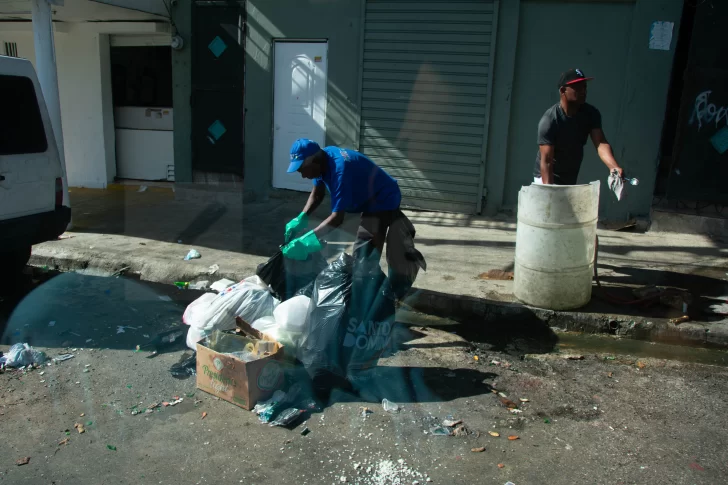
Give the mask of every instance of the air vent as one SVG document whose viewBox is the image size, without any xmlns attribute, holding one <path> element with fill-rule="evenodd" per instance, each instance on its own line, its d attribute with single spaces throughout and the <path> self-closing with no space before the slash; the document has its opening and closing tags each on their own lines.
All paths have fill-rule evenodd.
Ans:
<svg viewBox="0 0 728 485">
<path fill-rule="evenodd" d="M 18 57 L 17 43 L 13 42 L 5 42 L 4 45 L 5 51 L 5 55 L 9 57 Z"/>
</svg>

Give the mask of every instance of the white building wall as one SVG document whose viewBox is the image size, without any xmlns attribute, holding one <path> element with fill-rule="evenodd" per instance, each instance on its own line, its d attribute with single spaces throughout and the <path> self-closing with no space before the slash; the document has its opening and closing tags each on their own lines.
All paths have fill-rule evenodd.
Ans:
<svg viewBox="0 0 728 485">
<path fill-rule="evenodd" d="M 108 36 L 92 32 L 87 32 L 75 27 L 67 34 L 56 34 L 56 51 L 68 180 L 70 186 L 96 188 L 105 188 L 115 175 L 114 141 L 113 130 L 113 114 L 111 97 L 110 74 L 102 73 L 102 53 L 106 62 L 104 68 L 109 69 Z M 108 86 L 104 90 L 104 80 Z"/>
<path fill-rule="evenodd" d="M 62 32 L 56 32 L 55 38 L 62 121 L 65 144 L 64 148 L 69 187 L 105 188 L 116 177 L 116 153 L 110 66 L 109 35 L 96 32 L 82 24 L 72 24 Z M 19 57 L 27 58 L 35 65 L 33 34 L 29 23 L 27 31 L 0 31 L 0 54 L 4 54 L 4 42 L 16 42 Z"/>
</svg>

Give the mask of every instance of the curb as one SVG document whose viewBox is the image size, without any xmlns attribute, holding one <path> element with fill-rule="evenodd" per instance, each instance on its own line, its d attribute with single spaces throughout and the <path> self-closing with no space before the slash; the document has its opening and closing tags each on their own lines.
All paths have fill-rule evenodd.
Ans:
<svg viewBox="0 0 728 485">
<path fill-rule="evenodd" d="M 453 320 L 462 324 L 483 326 L 483 332 L 494 333 L 505 331 L 522 333 L 524 337 L 545 337 L 553 333 L 550 328 L 556 327 L 561 330 L 595 334 L 605 334 L 639 340 L 686 346 L 722 349 L 728 350 L 728 325 L 710 325 L 686 322 L 676 326 L 665 319 L 652 319 L 622 315 L 544 310 L 522 304 L 487 300 L 469 296 L 443 293 L 422 289 L 414 288 L 401 304 L 416 312 Z M 224 278 L 237 281 L 254 272 L 254 268 L 248 271 L 221 268 L 212 276 L 206 271 L 208 267 L 192 264 L 183 266 L 169 260 L 146 257 L 116 257 L 107 253 L 85 251 L 81 252 L 47 248 L 35 246 L 29 262 L 30 266 L 44 266 L 61 271 L 87 271 L 109 276 L 127 267 L 126 274 L 133 274 L 145 281 L 168 284 L 178 281 L 214 280 Z"/>
<path fill-rule="evenodd" d="M 518 303 L 498 302 L 460 295 L 453 295 L 416 289 L 406 298 L 405 305 L 415 311 L 451 319 L 466 324 L 476 323 L 484 326 L 484 331 L 497 332 L 504 328 L 509 328 L 512 333 L 515 327 L 524 333 L 524 337 L 531 335 L 545 335 L 552 327 L 560 330 L 596 334 L 606 334 L 626 338 L 676 345 L 720 349 L 728 349 L 728 326 L 693 323 L 688 322 L 676 325 L 663 318 L 652 319 L 622 315 L 545 310 Z"/>
</svg>

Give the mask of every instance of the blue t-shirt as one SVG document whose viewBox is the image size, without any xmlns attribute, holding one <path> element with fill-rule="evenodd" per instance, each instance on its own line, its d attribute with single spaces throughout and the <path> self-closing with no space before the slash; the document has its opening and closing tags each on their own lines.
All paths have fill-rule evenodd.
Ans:
<svg viewBox="0 0 728 485">
<path fill-rule="evenodd" d="M 322 176 L 313 180 L 313 184 L 317 186 L 323 182 L 331 196 L 331 211 L 352 213 L 367 212 L 377 212 L 398 209 L 401 202 L 401 194 L 396 180 L 390 176 L 367 157 L 357 151 L 331 146 L 323 149 L 328 156 L 328 168 Z"/>
</svg>

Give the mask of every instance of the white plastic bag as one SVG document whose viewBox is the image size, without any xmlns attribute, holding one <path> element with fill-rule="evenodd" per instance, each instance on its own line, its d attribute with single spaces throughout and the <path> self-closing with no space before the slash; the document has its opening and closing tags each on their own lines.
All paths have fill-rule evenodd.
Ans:
<svg viewBox="0 0 728 485">
<path fill-rule="evenodd" d="M 10 347 L 7 353 L 5 362 L 8 367 L 21 367 L 33 364 L 43 364 L 47 359 L 45 353 L 37 350 L 25 343 L 16 343 Z"/>
<path fill-rule="evenodd" d="M 293 333 L 301 333 L 310 304 L 310 298 L 306 296 L 300 295 L 283 302 L 276 307 L 273 313 L 275 320 L 282 330 Z"/>
<path fill-rule="evenodd" d="M 235 328 L 235 317 L 239 316 L 248 322 L 253 322 L 264 316 L 272 316 L 274 309 L 279 303 L 270 292 L 255 281 L 244 281 L 240 283 L 233 285 L 218 295 L 207 293 L 191 303 L 187 308 L 183 316 L 183 322 L 198 330 L 188 332 L 187 341 L 188 348 L 196 349 L 196 342 L 214 330 L 227 330 Z"/>
<path fill-rule="evenodd" d="M 279 327 L 274 317 L 272 316 L 265 316 L 250 324 L 253 328 L 269 335 L 277 340 L 279 336 Z"/>
</svg>

